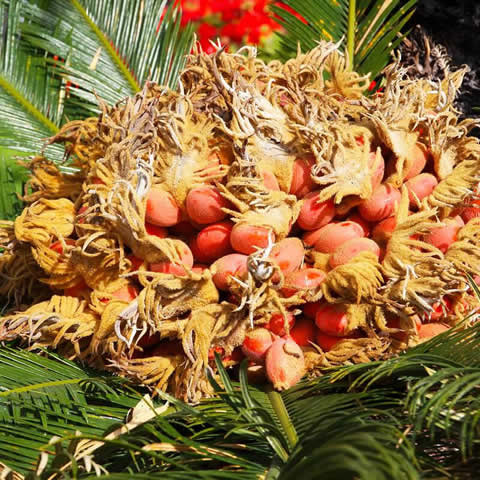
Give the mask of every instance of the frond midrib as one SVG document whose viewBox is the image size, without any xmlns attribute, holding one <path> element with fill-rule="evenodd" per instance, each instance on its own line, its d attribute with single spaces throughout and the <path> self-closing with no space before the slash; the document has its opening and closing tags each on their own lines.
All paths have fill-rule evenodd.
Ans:
<svg viewBox="0 0 480 480">
<path fill-rule="evenodd" d="M 28 114 L 33 117 L 49 130 L 52 134 L 56 134 L 59 130 L 57 126 L 28 100 L 24 94 L 18 89 L 4 76 L 0 73 L 0 87 L 8 93 L 17 103 L 21 105 Z"/>
<path fill-rule="evenodd" d="M 73 5 L 82 16 L 95 34 L 102 45 L 108 53 L 120 71 L 125 77 L 130 86 L 134 92 L 138 92 L 141 88 L 141 87 L 120 56 L 115 50 L 106 36 L 89 16 L 84 8 L 78 0 L 71 0 Z"/>
<path fill-rule="evenodd" d="M 86 380 L 85 378 L 73 378 L 75 379 L 59 380 L 51 381 L 28 385 L 0 392 L 0 397 L 7 397 L 7 396 L 21 393 L 25 393 L 31 391 L 35 391 L 51 387 L 56 387 L 66 385 L 74 385 Z"/>
</svg>

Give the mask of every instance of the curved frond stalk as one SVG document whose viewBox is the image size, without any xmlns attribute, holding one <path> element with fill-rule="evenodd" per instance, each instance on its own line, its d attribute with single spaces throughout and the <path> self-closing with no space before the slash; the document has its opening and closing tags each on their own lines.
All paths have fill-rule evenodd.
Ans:
<svg viewBox="0 0 480 480">
<path fill-rule="evenodd" d="M 354 65 L 354 51 L 355 41 L 356 19 L 356 0 L 349 0 L 348 22 L 347 37 L 347 43 L 348 65 L 349 69 L 353 71 Z"/>
<path fill-rule="evenodd" d="M 282 426 L 285 432 L 287 440 L 291 449 L 295 447 L 298 441 L 298 436 L 292 423 L 289 417 L 288 412 L 286 408 L 281 395 L 277 392 L 270 386 L 269 386 L 267 390 L 267 394 L 273 408 L 276 414 L 278 419 Z"/>
<path fill-rule="evenodd" d="M 58 132 L 59 128 L 45 115 L 37 108 L 12 84 L 4 77 L 0 75 L 0 88 L 4 90 L 6 94 L 10 96 L 29 114 L 35 119 L 42 124 L 44 128 L 48 129 L 52 135 Z"/>
<path fill-rule="evenodd" d="M 105 35 L 91 18 L 78 0 L 71 0 L 72 4 L 76 8 L 95 34 L 103 47 L 108 53 L 128 82 L 133 92 L 139 91 L 141 87 L 118 53 L 114 48 Z"/>
</svg>

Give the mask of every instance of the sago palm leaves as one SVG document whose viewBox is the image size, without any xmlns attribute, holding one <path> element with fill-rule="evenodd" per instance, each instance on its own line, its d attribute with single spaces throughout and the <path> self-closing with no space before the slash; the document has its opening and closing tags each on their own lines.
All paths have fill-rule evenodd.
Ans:
<svg viewBox="0 0 480 480">
<path fill-rule="evenodd" d="M 105 435 L 118 428 L 120 419 L 126 421 L 127 410 L 140 400 L 142 393 L 107 375 L 85 370 L 55 356 L 42 358 L 35 354 L 3 349 L 0 355 L 0 384 L 5 385 L 0 395 L 0 431 L 2 448 L 0 455 L 12 467 L 24 473 L 34 465 L 39 455 L 38 449 L 50 453 L 38 478 L 94 478 L 86 469 L 81 440 L 97 442 L 88 461 L 110 472 L 101 477 L 112 479 L 141 478 L 184 478 L 187 474 L 199 478 L 242 478 L 369 479 L 467 478 L 478 455 L 480 363 L 478 359 L 480 330 L 478 325 L 465 330 L 447 332 L 391 360 L 340 368 L 319 379 L 305 382 L 281 394 L 246 384 L 245 370 L 240 370 L 238 383 L 233 383 L 219 363 L 222 386 L 214 382 L 218 396 L 193 407 L 160 393 L 152 409 L 169 401 L 170 409 L 129 431 L 110 439 Z M 47 446 L 53 435 L 63 436 Z"/>
</svg>

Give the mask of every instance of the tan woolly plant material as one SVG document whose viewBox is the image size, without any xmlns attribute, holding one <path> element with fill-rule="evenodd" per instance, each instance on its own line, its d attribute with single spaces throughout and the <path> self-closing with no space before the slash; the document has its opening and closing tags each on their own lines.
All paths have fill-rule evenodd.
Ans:
<svg viewBox="0 0 480 480">
<path fill-rule="evenodd" d="M 16 244 L 15 247 L 0 254 L 0 296 L 6 299 L 7 303 L 11 302 L 18 308 L 25 300 L 29 299 L 37 301 L 50 293 L 38 283 L 38 279 L 45 274 L 38 265 L 33 257 L 29 246 L 21 244 Z"/>
<path fill-rule="evenodd" d="M 180 97 L 170 104 L 167 111 L 161 114 L 155 122 L 155 127 L 164 133 L 160 138 L 162 154 L 158 157 L 155 163 L 155 186 L 159 186 L 173 196 L 180 207 L 184 207 L 187 194 L 191 189 L 222 178 L 227 174 L 228 166 L 224 165 L 212 165 L 209 157 L 210 153 L 208 141 L 212 134 L 213 124 L 207 117 L 194 112 L 191 104 L 188 98 Z"/>
<path fill-rule="evenodd" d="M 49 245 L 45 245 L 40 243 L 31 249 L 33 257 L 37 264 L 42 268 L 45 273 L 39 280 L 55 289 L 63 289 L 71 287 L 78 283 L 82 277 L 77 273 L 75 264 L 72 260 L 71 254 L 73 247 L 66 244 L 63 240 L 63 252 L 59 253 L 51 249 Z"/>
<path fill-rule="evenodd" d="M 308 348 L 304 353 L 308 375 L 313 377 L 320 375 L 325 368 L 329 368 L 347 364 L 362 363 L 378 360 L 385 357 L 387 351 L 391 344 L 391 340 L 386 337 L 383 338 L 377 337 L 357 338 L 359 339 L 346 338 L 337 343 L 330 351 L 324 352 L 319 348 Z"/>
<path fill-rule="evenodd" d="M 65 143 L 65 159 L 71 158 L 75 166 L 80 168 L 86 173 L 94 166 L 96 161 L 104 155 L 106 144 L 100 140 L 98 128 L 99 119 L 94 117 L 83 120 L 78 120 L 70 122 L 64 125 L 56 135 L 52 137 L 46 142 L 46 146 L 55 143 Z"/>
<path fill-rule="evenodd" d="M 314 136 L 311 147 L 316 159 L 316 164 L 312 171 L 312 178 L 322 189 L 318 199 L 320 203 L 332 197 L 337 205 L 346 197 L 355 196 L 358 202 L 371 196 L 372 192 L 372 175 L 378 167 L 381 157 L 380 149 L 377 149 L 374 162 L 370 163 L 370 142 L 373 136 L 369 130 L 361 126 L 351 125 L 345 122 L 329 124 L 317 124 L 315 130 L 321 130 Z M 359 144 L 356 139 L 360 137 L 364 138 L 364 145 Z"/>
<path fill-rule="evenodd" d="M 159 274 L 152 274 L 153 277 L 151 281 L 141 292 L 137 300 L 138 301 L 140 318 L 152 327 L 158 329 L 159 324 L 164 320 L 172 319 L 189 313 L 199 308 L 210 304 L 214 304 L 218 303 L 219 297 L 218 291 L 213 283 L 210 272 L 207 269 L 202 275 L 193 273 L 190 277 L 186 276 L 179 277 L 169 274 L 157 273 Z"/>
<path fill-rule="evenodd" d="M 90 338 L 95 328 L 97 317 L 89 311 L 85 301 L 70 297 L 53 295 L 51 299 L 37 304 L 24 311 L 6 317 L 0 325 L 0 337 L 7 340 L 19 337 L 27 342 L 30 347 L 43 347 L 60 348 L 67 353 L 70 358 L 81 358 L 85 345 L 80 345 Z"/>
<path fill-rule="evenodd" d="M 24 299 L 29 298 L 35 301 L 42 297 L 45 292 L 38 280 L 43 273 L 33 257 L 30 245 L 20 242 L 15 238 L 14 227 L 14 223 L 9 221 L 0 221 L 0 249 L 4 251 L 0 253 L 0 296 L 6 299 L 7 303 L 12 302 L 15 307 L 19 307 Z"/>
<path fill-rule="evenodd" d="M 103 308 L 100 314 L 100 318 L 96 325 L 86 354 L 92 358 L 104 357 L 111 358 L 117 358 L 127 351 L 131 354 L 134 350 L 129 341 L 132 336 L 136 333 L 131 329 L 126 329 L 120 330 L 118 324 L 122 322 L 127 312 L 131 311 L 127 302 L 115 299 L 111 299 L 107 304 L 103 303 Z"/>
<path fill-rule="evenodd" d="M 11 250 L 16 242 L 16 239 L 14 229 L 14 222 L 6 220 L 0 220 L 0 248 L 5 248 L 3 249 Z"/>
<path fill-rule="evenodd" d="M 427 234 L 430 230 L 439 225 L 435 218 L 437 213 L 435 209 L 423 210 L 408 216 L 408 199 L 406 188 L 403 186 L 402 199 L 396 216 L 397 225 L 388 244 L 386 254 L 382 264 L 383 273 L 386 279 L 386 283 L 382 289 L 383 297 L 386 303 L 399 312 L 408 307 L 414 307 L 419 311 L 431 312 L 433 304 L 441 299 L 444 295 L 462 287 L 458 274 L 452 269 L 452 265 L 439 249 L 416 237 Z"/>
<path fill-rule="evenodd" d="M 153 328 L 143 319 L 139 316 L 138 300 L 134 300 L 129 305 L 124 302 L 115 301 L 116 307 L 108 310 L 105 308 L 102 314 L 102 322 L 104 322 L 105 329 L 102 327 L 99 331 L 102 335 L 94 336 L 91 347 L 100 353 L 105 353 L 111 358 L 117 358 L 123 355 L 129 358 L 136 352 L 143 351 L 143 348 L 139 345 L 145 336 L 158 334 L 161 339 L 177 339 L 181 340 L 184 329 L 189 317 L 181 318 L 175 318 L 159 322 L 157 327 Z"/>
<path fill-rule="evenodd" d="M 166 355 L 164 356 L 156 355 L 146 358 L 141 358 L 135 359 L 122 357 L 118 359 L 114 359 L 110 362 L 109 367 L 124 375 L 128 376 L 146 385 L 151 386 L 155 389 L 173 391 L 178 398 L 182 398 L 182 392 L 174 387 L 176 386 L 169 387 L 169 382 L 177 370 L 183 372 L 187 371 L 183 368 L 184 358 L 182 355 Z"/>
<path fill-rule="evenodd" d="M 273 173 L 278 180 L 281 190 L 287 193 L 291 182 L 295 152 L 290 145 L 295 137 L 289 126 L 288 116 L 277 103 L 275 87 L 268 86 L 260 93 L 255 83 L 248 82 L 243 76 L 234 75 L 231 84 L 227 82 L 218 67 L 217 62 L 226 54 L 220 51 L 212 59 L 212 68 L 216 84 L 232 114 L 230 122 L 226 122 L 220 117 L 216 116 L 227 136 L 231 138 L 233 145 L 242 148 L 245 157 L 253 159 L 259 171 L 264 170 Z"/>
<path fill-rule="evenodd" d="M 71 263 L 73 263 L 75 269 L 89 287 L 95 290 L 110 293 L 128 282 L 118 276 L 127 272 L 122 245 L 118 240 L 100 232 L 100 234 L 87 237 L 81 237 L 77 242 L 76 246 L 71 252 Z"/>
<path fill-rule="evenodd" d="M 419 85 L 423 85 L 423 89 L 427 91 L 427 95 L 424 102 L 424 108 L 429 109 L 434 109 L 437 111 L 442 111 L 452 109 L 455 99 L 462 84 L 465 74 L 468 73 L 469 67 L 465 66 L 453 72 L 452 73 L 447 66 L 444 69 L 444 78 L 440 81 L 439 79 L 436 83 L 430 80 L 422 80 Z"/>
<path fill-rule="evenodd" d="M 475 144 L 475 148 L 465 152 L 462 156 L 457 157 L 458 162 L 447 177 L 440 181 L 433 191 L 423 202 L 426 208 L 431 207 L 436 207 L 442 212 L 451 212 L 454 207 L 467 203 L 467 199 L 473 195 L 479 185 L 480 179 L 480 175 L 478 167 L 478 159 L 480 155 L 479 145 Z M 472 151 L 476 154 L 471 156 Z"/>
<path fill-rule="evenodd" d="M 270 228 L 276 235 L 277 241 L 287 236 L 291 226 L 297 219 L 301 206 L 294 196 L 281 191 L 275 191 L 269 190 L 264 186 L 259 170 L 253 157 L 249 157 L 245 149 L 238 151 L 237 159 L 231 166 L 225 185 L 219 184 L 218 186 L 222 194 L 232 205 L 234 209 L 223 209 L 231 215 L 234 222 Z"/>
<path fill-rule="evenodd" d="M 358 304 L 365 302 L 373 303 L 381 300 L 377 292 L 383 281 L 381 266 L 376 256 L 370 252 L 362 252 L 346 264 L 337 267 L 329 272 L 325 280 L 321 285 L 324 297 L 329 303 L 348 303 L 350 302 Z"/>
<path fill-rule="evenodd" d="M 61 240 L 63 238 L 68 237 L 72 234 L 74 225 L 75 209 L 73 203 L 69 200 L 64 198 L 52 200 L 41 198 L 23 210 L 19 217 L 15 221 L 15 236 L 17 240 L 35 245 L 41 244 L 46 245 L 50 244 L 52 238 Z"/>
<path fill-rule="evenodd" d="M 394 65 L 387 68 L 385 73 L 387 80 L 384 92 L 370 103 L 364 121 L 375 133 L 379 142 L 383 143 L 392 153 L 395 165 L 395 171 L 387 179 L 387 183 L 400 187 L 411 165 L 409 163 L 412 149 L 418 140 L 419 134 L 413 127 L 422 117 L 423 113 L 421 109 L 423 92 L 416 83 L 401 80 L 402 71 L 397 71 L 397 67 Z"/>
<path fill-rule="evenodd" d="M 335 44 L 328 42 L 320 41 L 318 46 L 308 52 L 302 54 L 299 49 L 296 58 L 289 59 L 283 64 L 279 61 L 272 61 L 268 66 L 270 70 L 270 76 L 274 78 L 276 83 L 287 87 L 286 93 L 292 96 L 292 100 L 300 100 L 317 95 L 322 95 L 322 100 L 326 100 L 338 108 L 344 99 L 354 100 L 359 99 L 369 84 L 368 76 L 361 76 L 347 68 L 347 59 L 338 49 L 339 44 Z"/>
<path fill-rule="evenodd" d="M 368 334 L 370 332 L 372 337 L 376 337 L 376 333 L 369 327 L 373 320 L 376 307 L 372 305 L 368 304 L 353 304 L 345 303 L 344 305 L 346 308 L 346 312 L 348 323 L 345 332 L 346 334 L 350 334 L 354 332 L 359 328 L 362 327 L 366 329 Z"/>
<path fill-rule="evenodd" d="M 145 227 L 146 194 L 152 186 L 154 164 L 160 147 L 151 131 L 155 126 L 155 122 L 158 118 L 157 109 L 157 97 L 149 95 L 148 83 L 144 90 L 128 101 L 125 108 L 129 112 L 121 118 L 125 122 L 122 126 L 123 138 L 118 143 L 114 143 L 106 150 L 105 157 L 97 161 L 96 172 L 101 180 L 107 180 L 106 185 L 88 189 L 84 197 L 84 202 L 98 206 L 93 213 L 104 226 L 105 231 L 114 231 L 119 241 L 129 246 L 137 257 L 143 258 L 150 263 L 167 260 L 180 262 L 179 243 L 171 239 L 161 239 L 147 234 Z M 98 239 L 98 232 L 94 232 L 91 236 Z"/>
<path fill-rule="evenodd" d="M 31 176 L 26 183 L 26 191 L 31 189 L 33 193 L 27 194 L 23 197 L 25 202 L 31 203 L 42 198 L 56 199 L 67 198 L 73 201 L 78 197 L 82 190 L 82 184 L 84 180 L 84 176 L 80 173 L 76 174 L 66 174 L 62 173 L 56 164 L 44 157 L 38 155 L 27 165 L 31 172 Z"/>
<path fill-rule="evenodd" d="M 191 376 L 186 387 L 187 397 L 190 401 L 194 400 L 198 391 L 198 383 L 204 379 L 205 369 L 208 365 L 208 354 L 212 344 L 224 347 L 226 352 L 231 353 L 234 347 L 241 345 L 247 329 L 247 319 L 240 313 L 234 311 L 234 306 L 227 303 L 211 304 L 193 311 L 189 317 L 182 333 L 182 340 L 183 348 L 187 356 L 187 367 L 191 372 Z"/>
<path fill-rule="evenodd" d="M 446 258 L 454 267 L 456 271 L 468 273 L 473 276 L 477 275 L 480 270 L 480 218 L 474 218 L 468 222 L 468 224 L 461 228 L 457 235 L 457 239 L 448 250 L 446 254 Z"/>
<path fill-rule="evenodd" d="M 347 99 L 360 99 L 369 85 L 370 81 L 370 75 L 361 76 L 348 68 L 348 57 L 340 54 L 338 50 L 334 50 L 331 55 L 326 56 L 325 67 L 325 71 L 329 74 L 325 82 L 326 89 L 326 93 L 331 95 L 336 94 Z"/>
<path fill-rule="evenodd" d="M 472 119 L 466 119 L 459 123 L 456 113 L 448 110 L 437 114 L 435 113 L 428 115 L 426 120 L 421 127 L 426 129 L 428 141 L 433 159 L 435 172 L 439 179 L 443 180 L 448 178 L 458 163 L 478 154 L 479 146 L 475 139 L 467 136 L 471 130 L 479 123 Z"/>
</svg>

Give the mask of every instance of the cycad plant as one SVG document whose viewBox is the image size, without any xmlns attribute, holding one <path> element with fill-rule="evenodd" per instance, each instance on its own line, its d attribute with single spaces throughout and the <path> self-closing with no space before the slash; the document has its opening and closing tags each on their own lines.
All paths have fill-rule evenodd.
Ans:
<svg viewBox="0 0 480 480">
<path fill-rule="evenodd" d="M 357 479 L 475 478 L 478 441 L 480 363 L 478 357 L 480 329 L 476 326 L 461 331 L 453 330 L 390 360 L 334 369 L 318 380 L 306 381 L 282 394 L 248 384 L 244 364 L 238 371 L 238 383 L 231 380 L 217 358 L 221 384 L 210 378 L 217 395 L 193 407 L 157 391 L 153 401 L 140 389 L 119 378 L 97 372 L 44 351 L 44 356 L 5 346 L 0 351 L 0 477 L 40 479 L 101 477 L 114 479 L 173 478 Z M 98 98 L 111 105 L 138 91 L 147 79 L 174 87 L 192 41 L 192 30 L 180 30 L 180 12 L 171 5 L 158 26 L 166 2 L 152 0 L 143 2 L 83 0 L 36 2 L 5 0 L 1 3 L 0 17 L 5 19 L 1 46 L 0 94 L 1 218 L 14 218 L 21 204 L 18 198 L 26 173 L 16 162 L 19 155 L 33 155 L 43 147 L 44 139 L 56 133 L 64 122 L 98 114 Z M 409 17 L 414 2 L 371 1 L 306 2 L 289 0 L 284 2 L 300 13 L 306 23 L 275 7 L 286 28 L 277 56 L 288 59 L 299 46 L 307 51 L 319 37 L 344 42 L 353 66 L 363 73 L 379 74 L 399 38 L 398 31 Z M 61 150 L 48 146 L 45 155 L 62 163 Z"/>
</svg>

